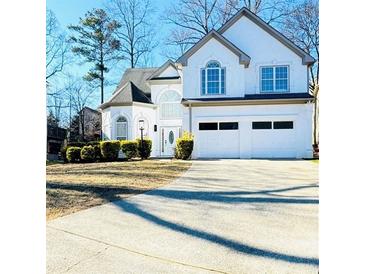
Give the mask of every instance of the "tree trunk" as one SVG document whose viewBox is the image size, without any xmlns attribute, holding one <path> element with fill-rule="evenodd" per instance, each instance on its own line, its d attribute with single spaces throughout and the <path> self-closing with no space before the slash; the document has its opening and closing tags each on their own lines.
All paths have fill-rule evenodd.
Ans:
<svg viewBox="0 0 365 274">
<path fill-rule="evenodd" d="M 82 109 L 80 117 L 81 119 L 81 141 L 84 142 L 85 140 L 85 123 L 84 116 L 84 112 Z"/>
<path fill-rule="evenodd" d="M 101 91 L 101 104 L 105 103 L 104 102 L 104 61 L 103 48 L 103 44 L 101 41 L 100 46 L 100 71 Z"/>
<path fill-rule="evenodd" d="M 103 68 L 101 71 L 101 80 L 100 78 L 101 82 L 101 104 L 103 104 L 104 100 L 104 83 Z"/>
</svg>

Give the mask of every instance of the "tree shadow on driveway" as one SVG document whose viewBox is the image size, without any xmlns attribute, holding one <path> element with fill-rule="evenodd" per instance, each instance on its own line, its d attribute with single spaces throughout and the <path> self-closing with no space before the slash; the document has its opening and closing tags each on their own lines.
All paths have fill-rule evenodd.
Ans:
<svg viewBox="0 0 365 274">
<path fill-rule="evenodd" d="M 160 189 L 156 189 L 145 193 L 145 195 L 159 196 L 171 199 L 186 200 L 196 200 L 216 202 L 223 203 L 274 203 L 297 204 L 319 204 L 319 199 L 296 198 L 292 198 L 292 195 L 285 198 L 281 197 L 274 198 L 272 197 L 247 197 L 245 196 L 258 195 L 265 195 L 272 196 L 279 192 L 283 192 L 307 188 L 314 188 L 319 186 L 315 184 L 309 184 L 311 185 L 306 185 L 294 187 L 250 192 L 251 191 L 188 191 L 180 190 Z"/>
<path fill-rule="evenodd" d="M 142 209 L 130 199 L 121 200 L 118 196 L 123 193 L 139 193 L 144 191 L 138 189 L 99 187 L 85 187 L 81 185 L 76 185 L 70 184 L 64 185 L 47 183 L 47 187 L 52 188 L 58 188 L 73 189 L 79 191 L 89 192 L 95 195 L 98 195 L 113 202 L 118 208 L 127 213 L 135 215 L 161 227 L 213 243 L 237 252 L 253 256 L 282 261 L 290 263 L 319 266 L 319 258 L 312 258 L 290 255 L 255 247 L 233 240 L 226 238 L 216 234 L 193 228 L 167 220 L 146 211 Z M 207 202 L 228 203 L 242 203 L 253 204 L 257 203 L 284 204 L 310 204 L 314 205 L 318 204 L 318 199 L 311 199 L 286 198 L 265 197 L 274 194 L 301 189 L 319 187 L 315 184 L 297 186 L 277 189 L 272 189 L 257 191 L 191 191 L 179 190 L 157 189 L 143 193 L 144 195 L 160 197 L 171 199 L 184 200 L 198 200 Z M 252 197 L 252 195 L 263 195 L 264 197 Z"/>
<path fill-rule="evenodd" d="M 147 212 L 143 210 L 136 205 L 126 200 L 120 200 L 113 203 L 125 212 L 138 216 L 150 222 L 168 229 L 194 237 L 214 243 L 235 251 L 249 255 L 262 257 L 270 259 L 279 260 L 286 262 L 292 263 L 313 265 L 318 266 L 319 262 L 318 258 L 311 258 L 296 256 L 289 255 L 282 253 L 276 252 L 254 247 L 232 240 L 225 238 L 215 234 L 196 229 L 191 228 L 184 225 L 171 222 L 163 219 L 157 216 Z"/>
<path fill-rule="evenodd" d="M 244 254 L 282 261 L 290 263 L 303 264 L 319 266 L 319 259 L 315 258 L 310 258 L 285 254 L 251 246 L 240 242 L 228 239 L 216 234 L 211 233 L 166 220 L 142 209 L 137 205 L 128 200 L 120 200 L 113 203 L 125 212 L 135 215 L 159 226 L 181 233 L 200 239 L 205 240 L 210 242 Z M 186 191 L 163 189 L 158 189 L 147 192 L 143 195 L 158 196 L 171 199 L 186 200 L 197 200 L 224 203 L 274 203 L 297 204 L 318 204 L 318 199 L 302 199 L 282 198 L 260 197 L 234 197 L 237 195 L 259 195 L 257 194 L 269 195 L 274 193 L 306 188 L 315 188 L 319 186 L 314 184 L 306 185 L 279 189 L 273 189 L 254 192 L 242 191 L 205 192 L 203 191 Z"/>
</svg>

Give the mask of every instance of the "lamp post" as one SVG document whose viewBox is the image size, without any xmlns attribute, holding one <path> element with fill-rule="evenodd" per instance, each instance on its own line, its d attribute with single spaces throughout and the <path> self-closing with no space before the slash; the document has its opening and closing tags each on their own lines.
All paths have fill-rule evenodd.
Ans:
<svg viewBox="0 0 365 274">
<path fill-rule="evenodd" d="M 139 128 L 141 132 L 141 141 L 140 150 L 142 153 L 143 149 L 143 136 L 144 124 L 144 120 L 139 120 Z M 143 158 L 142 156 L 141 158 Z"/>
</svg>

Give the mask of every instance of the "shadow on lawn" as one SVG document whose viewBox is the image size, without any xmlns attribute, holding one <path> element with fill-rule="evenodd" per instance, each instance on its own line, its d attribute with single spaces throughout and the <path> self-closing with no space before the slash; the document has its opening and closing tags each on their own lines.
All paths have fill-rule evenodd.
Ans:
<svg viewBox="0 0 365 274">
<path fill-rule="evenodd" d="M 138 206 L 127 200 L 120 200 L 118 195 L 127 193 L 132 194 L 138 194 L 146 191 L 144 190 L 130 188 L 99 186 L 89 186 L 69 184 L 47 183 L 47 188 L 58 189 L 56 188 L 88 192 L 97 195 L 104 199 L 111 201 L 123 211 L 137 216 L 162 227 L 216 244 L 244 254 L 283 261 L 291 263 L 314 265 L 318 266 L 319 262 L 318 258 L 310 258 L 290 255 L 254 247 L 211 233 L 189 227 L 184 225 L 171 222 L 143 210 Z M 318 204 L 318 199 L 312 199 L 275 198 L 269 197 L 236 197 L 239 195 L 247 196 L 254 195 L 267 195 L 300 189 L 319 187 L 315 184 L 294 187 L 250 192 L 246 191 L 225 191 L 221 192 L 191 191 L 185 191 L 158 189 L 144 193 L 150 196 L 159 196 L 171 199 L 209 201 L 223 203 L 258 203 L 313 204 Z"/>
</svg>

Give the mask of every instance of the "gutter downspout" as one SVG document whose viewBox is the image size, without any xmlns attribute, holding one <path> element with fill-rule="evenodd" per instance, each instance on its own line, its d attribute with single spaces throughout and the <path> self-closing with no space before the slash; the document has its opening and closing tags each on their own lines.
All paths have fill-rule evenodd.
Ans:
<svg viewBox="0 0 365 274">
<path fill-rule="evenodd" d="M 189 103 L 189 132 L 192 133 L 192 112 L 191 103 Z"/>
<path fill-rule="evenodd" d="M 310 90 L 309 85 L 309 71 L 310 67 L 311 66 L 307 65 L 307 92 L 308 94 Z"/>
</svg>

